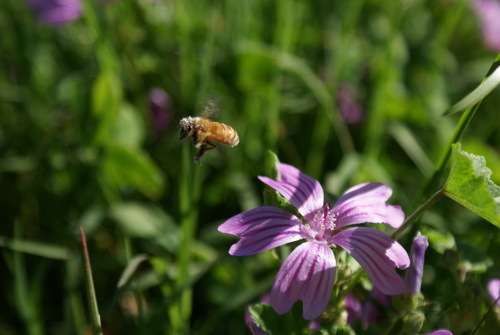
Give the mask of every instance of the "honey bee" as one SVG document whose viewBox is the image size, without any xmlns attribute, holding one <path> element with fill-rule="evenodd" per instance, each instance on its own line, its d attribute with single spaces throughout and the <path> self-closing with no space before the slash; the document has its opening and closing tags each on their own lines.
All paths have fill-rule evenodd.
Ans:
<svg viewBox="0 0 500 335">
<path fill-rule="evenodd" d="M 187 137 L 192 137 L 192 140 L 195 147 L 200 149 L 194 158 L 194 160 L 197 164 L 201 165 L 200 159 L 204 154 L 207 151 L 215 148 L 217 146 L 212 142 L 216 142 L 233 147 L 239 143 L 239 138 L 237 132 L 231 127 L 222 123 L 211 121 L 209 119 L 200 117 L 185 117 L 179 121 L 180 131 L 180 138 L 181 140 Z"/>
</svg>

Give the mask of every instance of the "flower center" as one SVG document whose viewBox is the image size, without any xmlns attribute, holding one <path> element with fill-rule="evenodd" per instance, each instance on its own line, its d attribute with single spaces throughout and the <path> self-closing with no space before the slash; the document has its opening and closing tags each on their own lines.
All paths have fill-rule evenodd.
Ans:
<svg viewBox="0 0 500 335">
<path fill-rule="evenodd" d="M 314 227 L 316 231 L 315 239 L 319 241 L 323 241 L 325 239 L 325 235 L 331 235 L 335 228 L 336 216 L 333 211 L 334 210 L 330 210 L 330 209 L 328 204 L 325 204 L 315 213 L 312 226 L 316 226 Z"/>
</svg>

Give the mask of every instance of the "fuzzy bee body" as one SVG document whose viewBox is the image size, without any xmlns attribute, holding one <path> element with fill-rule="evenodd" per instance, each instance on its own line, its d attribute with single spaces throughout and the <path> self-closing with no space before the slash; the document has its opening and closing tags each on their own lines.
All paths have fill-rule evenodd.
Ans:
<svg viewBox="0 0 500 335">
<path fill-rule="evenodd" d="M 196 163 L 200 164 L 200 159 L 206 151 L 210 150 L 216 147 L 216 146 L 213 142 L 221 143 L 222 144 L 233 147 L 239 143 L 239 138 L 237 132 L 231 127 L 225 124 L 208 120 L 208 119 L 200 117 L 187 117 L 180 120 L 179 127 L 180 125 L 180 139 L 191 137 L 195 147 L 200 149 L 194 159 Z"/>
</svg>

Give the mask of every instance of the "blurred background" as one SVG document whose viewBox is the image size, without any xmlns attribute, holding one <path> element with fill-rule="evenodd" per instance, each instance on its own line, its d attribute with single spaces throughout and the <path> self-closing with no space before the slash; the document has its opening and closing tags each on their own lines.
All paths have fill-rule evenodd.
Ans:
<svg viewBox="0 0 500 335">
<path fill-rule="evenodd" d="M 263 186 L 255 176 L 271 174 L 272 150 L 283 163 L 292 164 L 321 182 L 332 201 L 355 182 L 378 181 L 391 185 L 395 193 L 389 202 L 401 205 L 408 215 L 414 210 L 442 152 L 458 122 L 460 116 L 442 117 L 443 113 L 480 83 L 500 50 L 500 2 L 495 0 L 319 1 L 285 0 L 281 1 L 115 0 L 3 0 L 0 5 L 0 221 L 1 281 L 0 334 L 90 334 L 79 227 L 85 230 L 103 327 L 106 334 L 233 334 L 244 333 L 244 307 L 269 290 L 280 263 L 269 253 L 239 258 L 226 254 L 235 238 L 219 233 L 216 226 L 237 213 L 261 205 Z M 500 275 L 498 252 L 500 239 L 497 228 L 446 198 L 434 206 L 399 241 L 407 250 L 418 228 L 431 240 L 422 290 L 432 304 L 428 312 L 445 311 L 455 334 L 473 330 L 486 310 L 485 280 Z M 462 140 L 462 149 L 485 157 L 495 183 L 500 184 L 500 95 L 496 89 L 483 102 Z M 220 145 L 203 156 L 201 167 L 192 162 L 197 151 L 188 140 L 179 141 L 178 121 L 184 117 L 201 115 L 208 100 L 217 102 L 220 112 L 212 119 L 232 126 L 239 134 L 240 144 L 233 148 Z"/>
</svg>

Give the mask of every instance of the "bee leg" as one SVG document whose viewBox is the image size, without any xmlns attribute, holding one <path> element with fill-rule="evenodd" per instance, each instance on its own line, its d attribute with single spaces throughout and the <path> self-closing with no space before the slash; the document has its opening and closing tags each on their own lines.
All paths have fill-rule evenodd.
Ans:
<svg viewBox="0 0 500 335">
<path fill-rule="evenodd" d="M 207 141 L 206 141 L 201 145 L 200 149 L 197 154 L 194 158 L 195 163 L 196 163 L 199 165 L 201 165 L 200 159 L 205 153 L 205 152 L 215 148 L 217 146 L 211 142 Z"/>
</svg>

